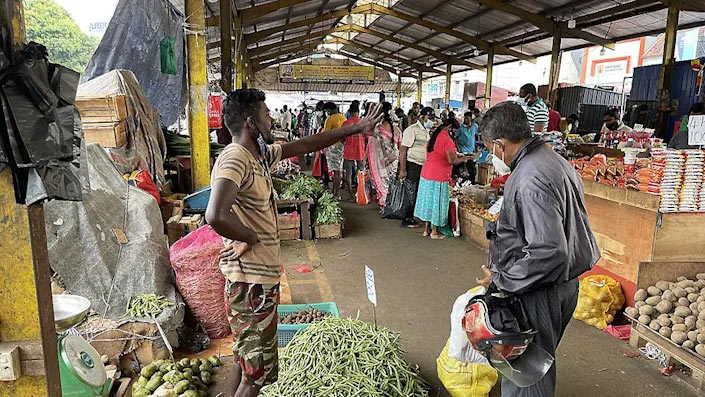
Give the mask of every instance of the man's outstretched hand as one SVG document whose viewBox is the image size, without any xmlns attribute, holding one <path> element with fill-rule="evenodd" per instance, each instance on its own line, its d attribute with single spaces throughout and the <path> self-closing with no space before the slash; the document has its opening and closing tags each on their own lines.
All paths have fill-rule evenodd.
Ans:
<svg viewBox="0 0 705 397">
<path fill-rule="evenodd" d="M 493 272 L 485 265 L 484 266 L 483 264 L 482 269 L 484 273 L 484 277 L 485 278 L 481 279 L 476 278 L 476 282 L 480 285 L 485 287 L 485 288 L 489 287 L 489 285 L 491 282 Z"/>
<path fill-rule="evenodd" d="M 378 124 L 383 120 L 382 103 L 374 103 L 370 105 L 368 113 L 358 124 L 361 133 L 370 136 L 374 134 L 374 127 Z"/>
</svg>

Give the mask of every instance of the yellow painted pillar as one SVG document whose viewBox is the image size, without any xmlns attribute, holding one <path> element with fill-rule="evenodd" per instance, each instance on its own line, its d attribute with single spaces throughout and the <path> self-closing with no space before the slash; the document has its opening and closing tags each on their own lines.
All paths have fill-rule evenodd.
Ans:
<svg viewBox="0 0 705 397">
<path fill-rule="evenodd" d="M 57 339 L 53 312 L 49 263 L 47 250 L 43 208 L 41 203 L 27 206 L 16 203 L 11 168 L 0 171 L 0 239 L 3 253 L 0 257 L 0 297 L 0 347 L 11 349 L 18 346 L 36 345 L 42 348 L 27 350 L 20 347 L 20 360 L 24 366 L 30 358 L 44 365 L 28 367 L 16 381 L 0 381 L 0 397 L 36 397 L 40 396 L 61 397 L 61 388 L 58 364 Z M 26 40 L 22 0 L 0 0 L 3 16 L 7 16 L 0 23 L 10 33 L 12 49 L 6 48 L 6 53 L 12 55 Z"/>
<path fill-rule="evenodd" d="M 402 92 L 401 87 L 402 83 L 401 78 L 401 76 L 398 72 L 397 77 L 398 77 L 397 84 L 397 97 L 396 106 L 397 108 L 401 108 L 401 96 Z"/>
<path fill-rule="evenodd" d="M 494 47 L 490 44 L 487 54 L 486 78 L 485 87 L 485 104 L 484 108 L 488 110 L 491 106 L 492 84 L 493 71 L 494 59 Z"/>
<path fill-rule="evenodd" d="M 658 96 L 661 100 L 659 108 L 657 136 L 661 138 L 666 138 L 668 125 L 668 117 L 671 111 L 670 107 L 671 97 L 672 74 L 675 61 L 675 56 L 676 36 L 678 28 L 679 13 L 681 4 L 681 0 L 670 0 L 669 4 L 666 24 L 665 37 L 662 65 L 661 65 Z"/>
<path fill-rule="evenodd" d="M 446 81 L 444 101 L 446 110 L 451 111 L 450 102 L 451 89 L 451 85 L 452 81 L 451 82 L 452 70 L 452 65 L 449 61 L 447 65 L 446 77 Z"/>
<path fill-rule="evenodd" d="M 417 102 L 422 105 L 422 90 L 423 76 L 423 72 L 419 70 L 419 75 L 417 81 Z"/>
<path fill-rule="evenodd" d="M 210 144 L 207 113 L 208 86 L 207 77 L 205 31 L 204 0 L 185 0 L 186 21 L 194 32 L 187 34 L 188 72 L 189 105 L 189 126 L 191 146 L 191 167 L 192 182 L 194 190 L 210 185 Z"/>
<path fill-rule="evenodd" d="M 558 92 L 558 86 L 560 71 L 562 51 L 561 50 L 561 37 L 562 35 L 560 23 L 555 23 L 554 28 L 553 42 L 549 75 L 548 94 L 548 98 L 544 98 L 549 100 L 554 108 L 557 106 Z"/>
<path fill-rule="evenodd" d="M 235 35 L 235 49 L 234 53 L 235 65 L 235 89 L 239 89 L 243 88 L 244 74 L 243 48 L 241 47 L 245 46 L 242 34 L 242 27 L 240 18 L 236 15 L 235 22 L 235 27 L 234 31 Z"/>
</svg>

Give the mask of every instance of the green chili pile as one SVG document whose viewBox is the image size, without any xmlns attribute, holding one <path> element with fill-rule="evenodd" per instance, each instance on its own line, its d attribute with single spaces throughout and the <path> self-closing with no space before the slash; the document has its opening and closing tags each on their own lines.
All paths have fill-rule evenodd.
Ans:
<svg viewBox="0 0 705 397">
<path fill-rule="evenodd" d="M 370 324 L 354 319 L 328 318 L 299 331 L 287 346 L 280 358 L 280 369 L 278 382 L 262 389 L 261 395 L 265 397 L 366 396 L 428 396 L 425 383 L 414 369 L 404 359 L 399 334 L 386 328 L 376 328 Z"/>
</svg>

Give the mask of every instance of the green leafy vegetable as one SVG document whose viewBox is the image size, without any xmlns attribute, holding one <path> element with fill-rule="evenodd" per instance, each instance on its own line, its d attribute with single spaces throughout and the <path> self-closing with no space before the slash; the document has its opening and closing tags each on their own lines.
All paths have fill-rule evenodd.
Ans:
<svg viewBox="0 0 705 397">
<path fill-rule="evenodd" d="M 311 177 L 305 175 L 301 175 L 292 180 L 280 196 L 283 200 L 313 199 L 320 197 L 323 192 L 323 188 L 317 180 Z"/>
<path fill-rule="evenodd" d="M 318 224 L 341 224 L 344 220 L 338 199 L 329 192 L 324 192 L 318 200 L 315 212 L 315 222 Z"/>
</svg>

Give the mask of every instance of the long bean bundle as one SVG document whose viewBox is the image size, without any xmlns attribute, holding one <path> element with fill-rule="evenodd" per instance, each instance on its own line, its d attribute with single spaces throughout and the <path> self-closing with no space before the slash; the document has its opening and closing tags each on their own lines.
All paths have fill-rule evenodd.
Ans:
<svg viewBox="0 0 705 397">
<path fill-rule="evenodd" d="M 404 359 L 399 334 L 386 328 L 376 328 L 370 324 L 353 319 L 328 318 L 298 332 L 285 349 L 280 359 L 281 368 L 278 382 L 263 389 L 261 395 L 265 397 L 372 396 L 429 396 L 424 383 L 418 374 Z"/>
</svg>

